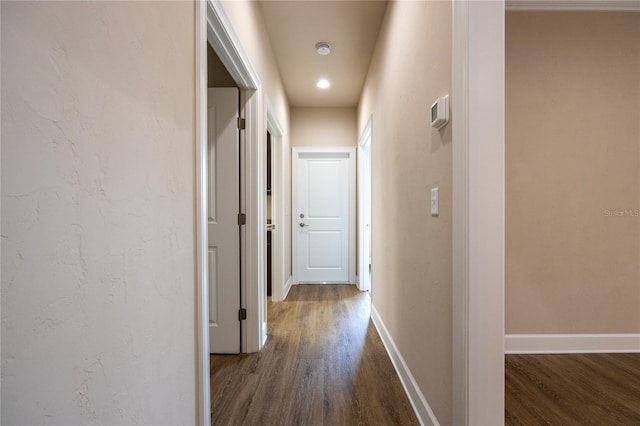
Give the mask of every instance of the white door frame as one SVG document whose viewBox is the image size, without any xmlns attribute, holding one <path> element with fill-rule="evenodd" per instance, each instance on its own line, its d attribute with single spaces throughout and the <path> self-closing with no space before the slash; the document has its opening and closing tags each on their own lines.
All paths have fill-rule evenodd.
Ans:
<svg viewBox="0 0 640 426">
<path fill-rule="evenodd" d="M 264 190 L 266 173 L 265 153 L 266 125 L 266 113 L 264 92 L 259 78 L 230 23 L 219 0 L 207 0 L 207 39 L 241 90 L 241 115 L 246 121 L 246 128 L 241 133 L 243 174 L 245 178 L 241 188 L 241 209 L 246 215 L 246 224 L 241 230 L 243 264 L 241 286 L 243 307 L 247 309 L 247 320 L 243 322 L 243 352 L 256 352 L 260 350 L 266 338 L 262 325 L 266 320 L 266 313 L 263 308 L 263 300 L 265 296 L 264 255 L 266 243 L 265 228 L 266 222 L 265 201 L 266 195 Z"/>
<path fill-rule="evenodd" d="M 297 239 L 295 236 L 295 232 L 299 219 L 295 213 L 297 210 L 297 199 L 295 181 L 297 179 L 298 165 L 298 157 L 299 153 L 347 153 L 349 156 L 349 252 L 349 282 L 355 285 L 355 271 L 356 261 L 355 257 L 356 237 L 356 216 L 355 209 L 356 205 L 355 194 L 355 147 L 292 147 L 292 213 L 291 217 L 292 235 L 292 268 L 293 284 L 299 284 L 297 269 Z"/>
<path fill-rule="evenodd" d="M 284 168 L 284 158 L 283 141 L 284 131 L 280 123 L 275 114 L 275 110 L 268 98 L 266 98 L 267 112 L 267 128 L 271 136 L 271 147 L 272 151 L 271 165 L 272 193 L 271 197 L 272 215 L 272 223 L 274 227 L 272 230 L 272 240 L 271 244 L 272 250 L 272 300 L 276 302 L 284 300 L 286 296 L 285 291 L 285 260 L 284 256 L 286 244 L 285 233 L 287 225 L 285 222 L 285 187 L 283 174 Z M 266 297 L 264 302 L 266 305 Z M 266 328 L 266 321 L 264 324 Z"/>
<path fill-rule="evenodd" d="M 372 169 L 372 117 L 370 117 L 361 135 L 358 146 L 358 214 L 358 263 L 359 275 L 357 279 L 358 288 L 362 291 L 371 291 L 371 282 L 364 286 L 364 275 L 369 263 L 366 258 L 364 249 L 365 245 L 365 229 L 364 225 L 365 221 L 363 182 L 367 178 L 369 181 L 370 197 L 369 204 L 370 228 L 372 233 L 372 211 L 371 207 L 372 203 L 372 178 L 373 174 Z M 369 143 L 369 154 L 368 158 L 369 166 L 369 176 L 364 176 L 364 146 Z M 370 244 L 372 247 L 372 240 Z"/>
<path fill-rule="evenodd" d="M 453 361 L 453 422 L 457 425 L 499 425 L 504 423 L 504 232 L 505 227 L 504 214 L 504 143 L 504 23 L 505 9 L 503 0 L 480 1 L 470 0 L 452 1 L 452 57 L 453 193 Z"/>
<path fill-rule="evenodd" d="M 241 185 L 241 209 L 246 215 L 246 225 L 241 228 L 242 257 L 241 274 L 242 307 L 247 308 L 247 320 L 242 322 L 242 352 L 256 352 L 261 348 L 266 338 L 266 328 L 262 325 L 266 322 L 264 267 L 265 237 L 264 229 L 266 222 L 265 213 L 264 174 L 264 142 L 266 126 L 266 116 L 262 86 L 258 76 L 245 53 L 219 0 L 196 1 L 195 55 L 196 59 L 196 103 L 195 107 L 196 117 L 196 248 L 196 317 L 197 419 L 198 425 L 210 425 L 211 411 L 210 402 L 207 273 L 207 218 L 206 213 L 207 171 L 206 97 L 207 81 L 207 42 L 211 45 L 240 89 L 241 116 L 246 119 L 246 129 L 241 132 L 242 155 L 241 164 L 244 180 Z"/>
</svg>

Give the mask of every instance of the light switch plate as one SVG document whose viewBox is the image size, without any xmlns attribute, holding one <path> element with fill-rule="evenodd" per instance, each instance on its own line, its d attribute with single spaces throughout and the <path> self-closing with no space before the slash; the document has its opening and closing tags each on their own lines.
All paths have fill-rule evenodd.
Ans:
<svg viewBox="0 0 640 426">
<path fill-rule="evenodd" d="M 431 191 L 431 212 L 432 216 L 438 216 L 439 214 L 439 188 L 432 188 Z"/>
</svg>

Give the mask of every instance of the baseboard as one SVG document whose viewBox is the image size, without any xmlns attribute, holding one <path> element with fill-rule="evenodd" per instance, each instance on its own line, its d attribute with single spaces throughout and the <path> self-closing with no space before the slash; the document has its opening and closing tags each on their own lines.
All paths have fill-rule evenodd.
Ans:
<svg viewBox="0 0 640 426">
<path fill-rule="evenodd" d="M 288 294 L 292 286 L 293 282 L 293 278 L 291 275 L 287 280 L 284 286 L 283 293 L 283 300 L 286 300 Z"/>
<path fill-rule="evenodd" d="M 419 421 L 422 425 L 439 426 L 439 423 L 423 394 L 417 384 L 411 372 L 395 344 L 373 304 L 371 306 L 371 317 L 374 324 L 392 362 Z"/>
<path fill-rule="evenodd" d="M 505 9 L 508 11 L 604 11 L 635 12 L 640 11 L 640 0 L 505 0 Z"/>
<path fill-rule="evenodd" d="M 505 347 L 505 354 L 543 354 L 566 353 L 640 353 L 640 334 L 511 334 L 504 337 Z"/>
</svg>

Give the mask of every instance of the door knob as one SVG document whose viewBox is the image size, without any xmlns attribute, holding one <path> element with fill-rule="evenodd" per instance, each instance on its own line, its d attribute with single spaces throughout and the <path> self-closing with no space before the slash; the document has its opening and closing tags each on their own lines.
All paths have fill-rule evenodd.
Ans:
<svg viewBox="0 0 640 426">
<path fill-rule="evenodd" d="M 310 226 L 307 224 L 305 224 L 301 222 L 299 225 L 301 227 Z"/>
</svg>

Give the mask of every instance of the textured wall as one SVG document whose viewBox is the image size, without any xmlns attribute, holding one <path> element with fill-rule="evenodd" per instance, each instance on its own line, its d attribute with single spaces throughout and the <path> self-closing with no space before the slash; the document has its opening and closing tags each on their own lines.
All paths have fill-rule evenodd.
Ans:
<svg viewBox="0 0 640 426">
<path fill-rule="evenodd" d="M 357 110 L 354 108 L 291 108 L 291 142 L 292 146 L 316 147 L 329 146 L 357 146 L 358 142 L 357 127 Z"/>
<path fill-rule="evenodd" d="M 441 424 L 451 424 L 452 292 L 451 198 L 452 170 L 451 124 L 439 131 L 430 127 L 430 106 L 437 97 L 451 92 L 451 2 L 428 2 L 396 1 L 389 4 L 359 106 L 358 133 L 362 132 L 369 118 L 373 114 L 372 158 L 373 272 L 372 295 L 373 303 Z M 439 186 L 440 200 L 440 216 L 432 217 L 430 213 L 430 189 Z"/>
<path fill-rule="evenodd" d="M 2 424 L 195 424 L 194 251 L 194 4 L 185 2 L 2 2 L 2 168 Z"/>
<path fill-rule="evenodd" d="M 506 24 L 506 333 L 640 333 L 640 13 L 517 13 L 507 13 Z"/>
</svg>

